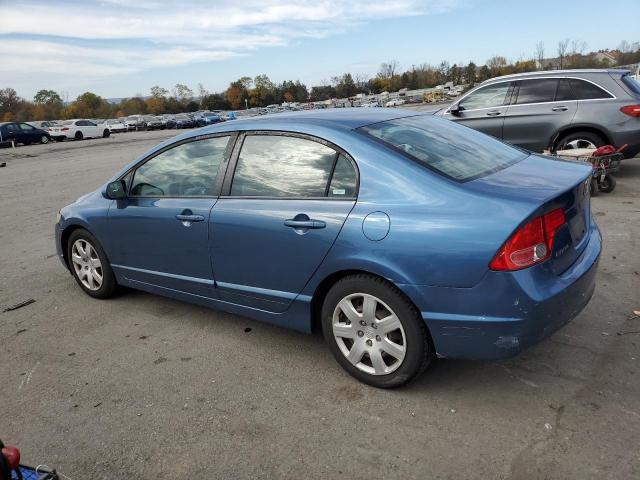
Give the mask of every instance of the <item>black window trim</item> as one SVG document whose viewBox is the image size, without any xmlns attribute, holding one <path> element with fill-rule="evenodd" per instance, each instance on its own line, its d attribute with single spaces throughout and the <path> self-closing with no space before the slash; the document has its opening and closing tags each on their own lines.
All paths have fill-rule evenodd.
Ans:
<svg viewBox="0 0 640 480">
<path fill-rule="evenodd" d="M 217 132 L 209 134 L 205 134 L 187 138 L 168 145 L 156 151 L 144 158 L 128 169 L 117 179 L 122 181 L 130 174 L 132 174 L 131 180 L 134 179 L 136 170 L 154 158 L 169 150 L 182 145 L 212 138 L 225 137 L 229 137 L 223 158 L 218 168 L 211 195 L 200 195 L 196 196 L 178 195 L 167 195 L 163 196 L 153 195 L 132 195 L 130 191 L 133 181 L 127 186 L 126 195 L 127 199 L 142 199 L 146 198 L 159 199 L 174 199 L 178 198 L 197 199 L 199 198 L 204 199 L 219 198 L 223 179 L 230 157 L 238 137 L 238 132 L 231 131 L 225 132 Z"/>
<path fill-rule="evenodd" d="M 247 130 L 238 132 L 239 137 L 237 138 L 225 176 L 220 194 L 220 198 L 231 199 L 270 200 L 310 200 L 315 201 L 319 200 L 334 201 L 357 201 L 360 184 L 360 172 L 357 164 L 350 154 L 340 147 L 322 138 L 313 135 L 284 130 Z M 336 153 L 330 174 L 325 189 L 325 196 L 317 197 L 295 196 L 290 197 L 272 196 L 243 196 L 230 194 L 233 180 L 244 140 L 248 136 L 283 136 L 303 139 L 319 143 L 333 149 Z M 351 162 L 356 174 L 356 182 L 354 195 L 346 197 L 334 197 L 328 196 L 328 190 L 332 181 L 336 165 L 340 154 L 341 154 Z"/>
<path fill-rule="evenodd" d="M 511 98 L 510 107 L 515 106 L 517 107 L 529 105 L 542 105 L 556 103 L 560 103 L 584 101 L 591 101 L 614 100 L 617 98 L 613 93 L 595 82 L 588 79 L 574 76 L 541 76 L 539 77 L 534 77 L 515 80 L 515 86 L 514 93 Z M 604 97 L 589 99 L 555 100 L 555 96 L 553 101 L 541 102 L 534 102 L 518 104 L 516 103 L 520 88 L 521 82 L 536 80 L 541 80 L 544 79 L 557 79 L 558 83 L 556 87 L 556 97 L 561 80 L 575 80 L 587 82 L 593 85 L 610 96 L 611 97 Z"/>
</svg>

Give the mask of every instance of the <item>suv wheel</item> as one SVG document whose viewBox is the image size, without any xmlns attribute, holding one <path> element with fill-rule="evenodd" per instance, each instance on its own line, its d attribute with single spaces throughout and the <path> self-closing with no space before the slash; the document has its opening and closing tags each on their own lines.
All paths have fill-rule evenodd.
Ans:
<svg viewBox="0 0 640 480">
<path fill-rule="evenodd" d="M 591 132 L 583 131 L 585 132 L 576 132 L 568 134 L 560 138 L 556 144 L 555 150 L 566 150 L 584 148 L 594 149 L 606 144 L 605 140 L 600 136 Z"/>
<path fill-rule="evenodd" d="M 353 376 L 359 380 L 376 387 L 385 388 L 396 387 L 406 383 L 422 372 L 431 362 L 434 356 L 429 335 L 423 320 L 414 306 L 397 288 L 380 278 L 364 274 L 345 277 L 337 282 L 328 292 L 322 307 L 322 325 L 324 337 L 338 363 Z"/>
</svg>

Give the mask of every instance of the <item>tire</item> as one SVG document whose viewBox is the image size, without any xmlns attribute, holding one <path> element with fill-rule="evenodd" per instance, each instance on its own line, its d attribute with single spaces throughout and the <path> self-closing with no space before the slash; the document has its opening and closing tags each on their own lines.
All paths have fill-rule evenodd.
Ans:
<svg viewBox="0 0 640 480">
<path fill-rule="evenodd" d="M 103 132 L 103 138 L 109 138 L 110 136 L 110 131 L 109 129 L 105 129 Z"/>
<path fill-rule="evenodd" d="M 82 132 L 79 131 L 75 133 L 74 139 L 77 140 L 81 140 L 83 139 L 83 135 Z"/>
<path fill-rule="evenodd" d="M 45 135 L 42 135 L 41 140 L 41 144 L 45 144 L 49 143 L 50 139 L 49 136 Z"/>
<path fill-rule="evenodd" d="M 343 278 L 331 287 L 324 300 L 321 315 L 323 335 L 336 360 L 347 372 L 360 381 L 379 388 L 393 388 L 407 383 L 425 370 L 434 358 L 432 343 L 425 324 L 416 308 L 396 287 L 384 280 L 368 274 L 359 274 Z M 372 312 L 376 315 L 367 315 L 365 308 Z M 350 311 L 351 320 L 346 316 L 345 311 Z M 397 319 L 391 322 L 392 315 Z M 349 360 L 348 355 L 354 358 Z"/>
<path fill-rule="evenodd" d="M 579 148 L 596 148 L 606 144 L 606 140 L 599 135 L 588 131 L 578 131 L 562 136 L 556 143 L 554 150 L 563 150 Z"/>
<path fill-rule="evenodd" d="M 600 192 L 607 193 L 611 193 L 615 188 L 616 184 L 616 180 L 610 175 L 606 175 L 604 179 L 598 183 L 598 188 Z"/>
<path fill-rule="evenodd" d="M 596 179 L 592 177 L 591 182 L 590 180 L 589 192 L 591 197 L 597 196 L 599 192 L 598 183 Z"/>
<path fill-rule="evenodd" d="M 68 263 L 73 276 L 82 290 L 90 296 L 96 298 L 105 299 L 113 296 L 117 285 L 114 275 L 107 258 L 101 246 L 92 234 L 82 228 L 71 233 L 66 247 Z"/>
</svg>

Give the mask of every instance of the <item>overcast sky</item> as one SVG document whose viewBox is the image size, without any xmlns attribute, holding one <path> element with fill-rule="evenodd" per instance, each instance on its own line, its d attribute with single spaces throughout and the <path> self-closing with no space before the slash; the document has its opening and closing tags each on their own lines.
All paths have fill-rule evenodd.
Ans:
<svg viewBox="0 0 640 480">
<path fill-rule="evenodd" d="M 73 99 L 82 92 L 90 90 L 104 97 L 123 97 L 148 93 L 151 86 L 158 85 L 169 88 L 176 83 L 185 83 L 194 89 L 200 81 L 210 91 L 222 91 L 236 78 L 266 73 L 272 80 L 299 79 L 310 87 L 344 72 L 374 76 L 381 62 L 397 59 L 404 68 L 423 63 L 484 61 L 497 53 L 511 59 L 533 56 L 536 42 L 543 40 L 549 56 L 554 56 L 558 40 L 567 37 L 584 40 L 590 49 L 615 48 L 623 39 L 640 42 L 640 0 L 436 0 L 384 0 L 379 2 L 358 0 L 62 0 L 0 0 L 0 34 L 2 57 L 0 61 L 0 88 L 11 86 L 28 99 L 40 88 L 54 89 Z"/>
</svg>

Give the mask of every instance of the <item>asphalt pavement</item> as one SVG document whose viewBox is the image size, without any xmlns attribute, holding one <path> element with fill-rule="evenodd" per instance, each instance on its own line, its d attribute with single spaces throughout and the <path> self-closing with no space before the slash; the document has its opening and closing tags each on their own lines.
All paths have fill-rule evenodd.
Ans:
<svg viewBox="0 0 640 480">
<path fill-rule="evenodd" d="M 440 361 L 413 383 L 394 391 L 373 389 L 352 379 L 334 362 L 320 334 L 304 335 L 236 316 L 136 291 L 125 291 L 112 300 L 101 301 L 85 296 L 55 256 L 53 227 L 58 209 L 99 186 L 130 160 L 176 132 L 159 131 L 117 134 L 109 138 L 0 149 L 0 204 L 0 438 L 21 448 L 24 463 L 51 465 L 73 479 L 301 478 L 396 479 L 640 479 L 640 319 L 631 313 L 640 309 L 640 159 L 625 161 L 614 192 L 592 198 L 592 209 L 605 237 L 595 295 L 585 311 L 559 332 L 517 358 L 503 362 Z M 8 312 L 3 309 L 30 299 L 36 302 Z"/>
</svg>

